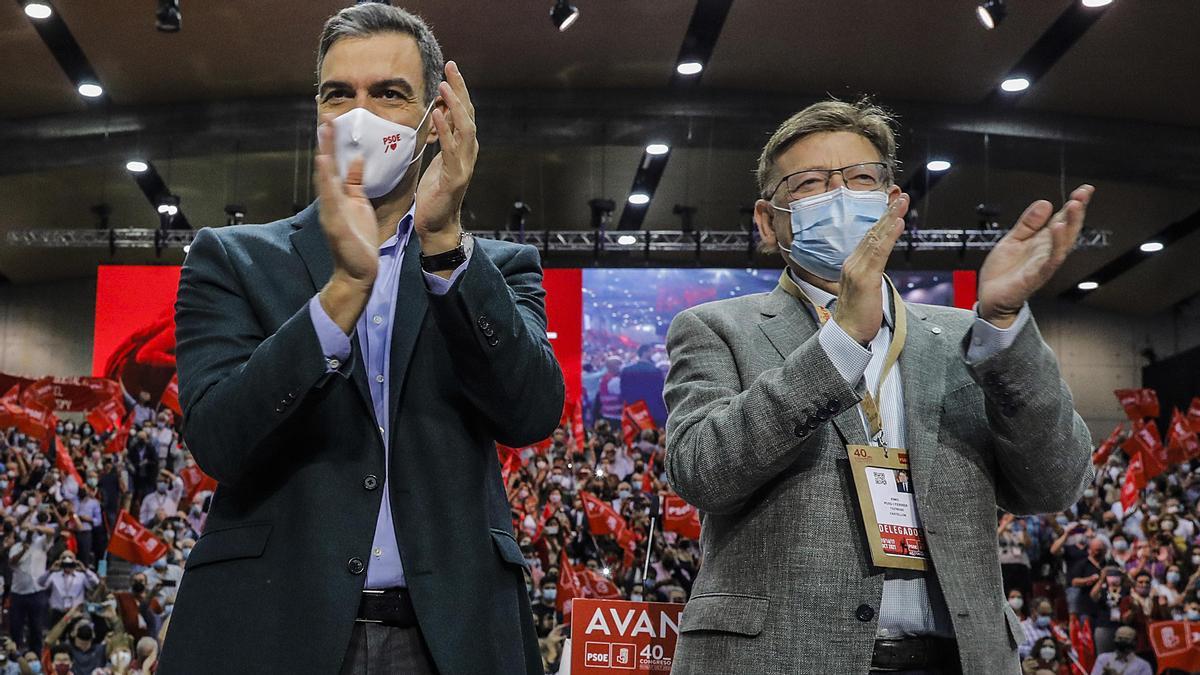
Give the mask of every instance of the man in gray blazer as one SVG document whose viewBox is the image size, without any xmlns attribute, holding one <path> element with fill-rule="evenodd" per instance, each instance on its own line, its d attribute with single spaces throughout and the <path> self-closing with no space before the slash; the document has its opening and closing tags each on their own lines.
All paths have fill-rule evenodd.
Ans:
<svg viewBox="0 0 1200 675">
<path fill-rule="evenodd" d="M 564 381 L 547 338 L 540 265 L 535 248 L 500 242 L 474 241 L 461 230 L 459 213 L 477 158 L 474 112 L 462 74 L 453 62 L 444 64 L 436 40 L 422 20 L 397 8 L 372 2 L 345 8 L 327 22 L 318 53 L 320 150 L 315 162 L 319 201 L 297 215 L 274 223 L 199 230 L 183 268 L 176 307 L 178 369 L 187 443 L 198 464 L 219 481 L 203 533 L 187 561 L 159 667 L 163 675 L 226 673 L 542 673 L 543 667 L 524 579 L 526 564 L 515 538 L 494 442 L 520 447 L 549 436 L 562 412 Z M 441 148 L 423 175 L 419 174 L 421 149 L 436 139 Z M 344 162 L 353 149 L 366 157 Z"/>
<path fill-rule="evenodd" d="M 759 165 L 755 219 L 765 247 L 782 253 L 788 269 L 775 291 L 697 306 L 676 316 L 668 335 L 671 369 L 664 391 L 669 410 L 666 469 L 674 490 L 703 511 L 703 563 L 681 622 L 674 673 L 1017 673 L 1021 626 L 1003 597 L 996 539 L 996 507 L 1020 514 L 1060 511 L 1075 502 L 1092 478 L 1090 439 L 1050 350 L 1041 337 L 1025 302 L 1061 265 L 1078 235 L 1093 188 L 1082 185 L 1056 214 L 1048 201 L 1035 201 L 988 257 L 981 270 L 976 311 L 895 302 L 882 271 L 901 232 L 909 198 L 894 184 L 895 142 L 887 113 L 869 104 L 828 101 L 811 106 L 783 123 L 764 148 Z M 924 572 L 874 565 L 848 458 L 848 444 L 907 449 L 910 480 L 929 558 Z M 886 368 L 893 336 L 903 332 L 896 368 Z"/>
</svg>

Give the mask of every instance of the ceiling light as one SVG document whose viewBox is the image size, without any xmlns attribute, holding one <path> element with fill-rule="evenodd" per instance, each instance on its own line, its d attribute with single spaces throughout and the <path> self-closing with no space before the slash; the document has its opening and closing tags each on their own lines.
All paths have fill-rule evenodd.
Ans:
<svg viewBox="0 0 1200 675">
<path fill-rule="evenodd" d="M 578 18 L 580 13 L 579 9 L 573 5 L 567 0 L 556 0 L 550 14 L 552 22 L 560 32 L 566 31 Z"/>
<path fill-rule="evenodd" d="M 629 194 L 628 202 L 633 205 L 638 205 L 638 206 L 647 204 L 650 200 L 650 196 L 648 194 L 640 192 Z"/>
<path fill-rule="evenodd" d="M 34 19 L 44 19 L 50 17 L 53 12 L 51 7 L 45 3 L 37 2 L 27 2 L 24 7 L 24 11 L 27 16 Z"/>
<path fill-rule="evenodd" d="M 1021 77 L 1013 77 L 1005 80 L 1000 84 L 1001 89 L 1007 92 L 1019 92 L 1025 90 L 1030 86 L 1030 82 L 1027 78 Z"/>
<path fill-rule="evenodd" d="M 180 0 L 159 0 L 157 10 L 155 16 L 157 30 L 161 32 L 178 32 L 181 28 L 181 21 Z"/>
<path fill-rule="evenodd" d="M 951 162 L 944 160 L 930 160 L 926 166 L 927 170 L 934 172 L 938 172 L 945 171 L 951 168 Z"/>
<path fill-rule="evenodd" d="M 1089 291 L 1097 289 L 1100 285 L 1094 281 L 1085 281 L 1078 284 L 1078 289 L 1084 291 Z"/>
<path fill-rule="evenodd" d="M 632 245 L 636 243 L 636 237 L 632 235 L 621 235 L 617 240 L 618 244 L 626 246 Z"/>
<path fill-rule="evenodd" d="M 83 83 L 78 86 L 78 92 L 83 96 L 90 98 L 96 98 L 102 96 L 104 92 L 102 87 L 100 85 L 93 83 Z"/>
<path fill-rule="evenodd" d="M 670 148 L 667 144 L 661 143 L 652 143 L 646 146 L 645 151 L 648 154 L 654 156 L 659 156 L 667 154 L 670 150 Z"/>
<path fill-rule="evenodd" d="M 987 0 L 980 3 L 976 8 L 977 17 L 982 25 L 989 30 L 993 29 L 1002 22 L 1006 15 L 1007 11 L 1004 0 Z"/>
<path fill-rule="evenodd" d="M 157 208 L 158 213 L 168 216 L 174 216 L 178 213 L 179 209 L 180 198 L 176 195 L 168 194 L 160 199 Z"/>
<path fill-rule="evenodd" d="M 678 64 L 676 68 L 678 74 L 688 76 L 698 74 L 703 70 L 703 64 L 697 61 L 686 61 Z"/>
<path fill-rule="evenodd" d="M 146 171 L 149 167 L 146 162 L 139 160 L 131 160 L 126 163 L 125 168 L 132 173 L 140 173 Z"/>
<path fill-rule="evenodd" d="M 1082 4 L 1084 7 L 1093 8 L 1103 7 L 1108 5 L 1112 3 L 1112 0 L 1082 0 Z"/>
<path fill-rule="evenodd" d="M 1163 250 L 1164 246 L 1161 242 L 1151 241 L 1142 244 L 1140 247 L 1140 251 L 1147 253 L 1154 253 Z"/>
</svg>

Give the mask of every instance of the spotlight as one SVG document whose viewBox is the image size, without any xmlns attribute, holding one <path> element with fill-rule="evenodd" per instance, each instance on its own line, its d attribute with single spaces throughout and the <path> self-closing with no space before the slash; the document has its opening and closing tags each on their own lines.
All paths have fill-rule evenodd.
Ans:
<svg viewBox="0 0 1200 675">
<path fill-rule="evenodd" d="M 245 224 L 245 206 L 234 204 L 227 204 L 224 208 L 227 218 L 226 225 L 228 226 Z"/>
<path fill-rule="evenodd" d="M 52 8 L 47 4 L 40 2 L 27 2 L 24 6 L 24 11 L 27 16 L 33 19 L 44 19 L 50 17 L 53 12 Z"/>
<path fill-rule="evenodd" d="M 678 64 L 676 68 L 677 73 L 687 76 L 699 74 L 703 69 L 703 64 L 697 61 L 686 61 Z"/>
<path fill-rule="evenodd" d="M 935 172 L 940 172 L 945 171 L 951 168 L 951 162 L 944 160 L 932 160 L 927 163 L 926 167 L 928 171 Z"/>
<path fill-rule="evenodd" d="M 157 207 L 157 212 L 169 218 L 175 216 L 179 210 L 180 198 L 176 195 L 168 194 L 161 199 Z"/>
<path fill-rule="evenodd" d="M 156 27 L 158 31 L 172 33 L 180 31 L 181 27 L 181 21 L 180 0 L 159 0 L 156 15 Z"/>
<path fill-rule="evenodd" d="M 146 171 L 149 167 L 145 161 L 139 160 L 131 160 L 126 163 L 125 168 L 132 173 L 141 173 Z"/>
<path fill-rule="evenodd" d="M 977 17 L 982 25 L 989 30 L 993 29 L 1002 22 L 1006 15 L 1007 11 L 1004 0 L 986 0 L 979 4 L 976 8 Z"/>
<path fill-rule="evenodd" d="M 1112 3 L 1112 0 L 1082 0 L 1081 4 L 1085 7 L 1092 8 L 1097 8 L 1106 6 Z"/>
<path fill-rule="evenodd" d="M 1155 253 L 1163 250 L 1164 246 L 1161 242 L 1152 241 L 1141 244 L 1140 248 L 1141 251 L 1147 253 Z"/>
<path fill-rule="evenodd" d="M 659 156 L 667 154 L 670 150 L 670 147 L 664 143 L 652 143 L 645 146 L 645 151 L 648 155 L 655 156 Z"/>
<path fill-rule="evenodd" d="M 78 85 L 77 91 L 83 96 L 90 98 L 96 98 L 102 96 L 104 92 L 103 88 L 99 85 L 94 83 L 86 82 Z"/>
<path fill-rule="evenodd" d="M 1094 281 L 1085 281 L 1078 284 L 1078 289 L 1084 291 L 1089 291 L 1097 289 L 1100 285 Z"/>
<path fill-rule="evenodd" d="M 556 0 L 550 14 L 552 22 L 560 32 L 566 31 L 578 18 L 580 14 L 579 9 L 570 3 L 569 0 Z"/>
<path fill-rule="evenodd" d="M 628 202 L 632 205 L 639 206 L 647 204 L 651 199 L 648 194 L 641 192 L 636 192 L 629 195 Z"/>
<path fill-rule="evenodd" d="M 636 237 L 632 235 L 622 235 L 617 238 L 617 243 L 624 246 L 629 246 L 635 244 L 637 241 Z"/>
<path fill-rule="evenodd" d="M 189 253 L 190 249 L 190 244 L 185 244 L 183 247 L 183 251 L 185 254 Z"/>
<path fill-rule="evenodd" d="M 1021 77 L 1011 77 L 1003 81 L 1000 86 L 1003 91 L 1012 93 L 1023 91 L 1029 87 L 1031 83 L 1027 78 Z"/>
</svg>

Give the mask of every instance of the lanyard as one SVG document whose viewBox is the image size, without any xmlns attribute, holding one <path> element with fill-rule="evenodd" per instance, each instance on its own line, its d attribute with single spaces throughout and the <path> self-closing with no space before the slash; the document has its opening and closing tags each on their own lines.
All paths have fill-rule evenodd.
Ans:
<svg viewBox="0 0 1200 675">
<path fill-rule="evenodd" d="M 870 430 L 870 438 L 876 445 L 883 446 L 882 419 L 878 403 L 883 385 L 891 370 L 897 362 L 907 334 L 907 315 L 902 298 L 890 280 L 885 274 L 884 279 L 892 293 L 895 328 L 874 392 L 865 391 L 861 402 Z M 813 302 L 799 285 L 793 281 L 785 268 L 780 280 L 780 285 L 784 291 L 800 300 L 814 310 L 822 327 L 832 318 L 828 309 Z"/>
</svg>

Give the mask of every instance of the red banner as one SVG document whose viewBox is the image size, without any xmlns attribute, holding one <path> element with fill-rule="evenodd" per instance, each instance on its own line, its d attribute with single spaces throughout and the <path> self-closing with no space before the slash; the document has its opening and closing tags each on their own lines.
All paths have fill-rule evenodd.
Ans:
<svg viewBox="0 0 1200 675">
<path fill-rule="evenodd" d="M 564 547 L 560 555 L 558 585 L 557 583 L 556 606 L 557 610 L 563 614 L 564 618 L 570 616 L 572 611 L 572 599 L 582 596 L 579 579 L 569 561 Z"/>
<path fill-rule="evenodd" d="M 1159 416 L 1160 411 L 1157 393 L 1152 389 L 1142 388 L 1140 389 L 1125 389 L 1115 390 L 1114 393 L 1123 407 L 1129 419 L 1136 422 L 1146 418 L 1155 418 Z"/>
<path fill-rule="evenodd" d="M 22 404 L 27 406 L 36 405 L 58 412 L 86 412 L 107 401 L 121 396 L 120 385 L 112 379 L 94 377 L 46 377 L 34 380 L 9 376 L 0 376 L 0 382 L 22 382 L 21 399 Z"/>
<path fill-rule="evenodd" d="M 1097 466 L 1102 466 L 1107 462 L 1113 451 L 1118 445 L 1119 438 L 1123 428 L 1123 423 L 1118 425 L 1106 440 L 1102 442 L 1092 455 L 1092 463 Z"/>
<path fill-rule="evenodd" d="M 129 561 L 142 565 L 150 565 L 163 556 L 168 552 L 168 547 L 152 533 L 141 525 L 135 518 L 126 511 L 121 511 L 107 550 L 111 553 Z"/>
<path fill-rule="evenodd" d="M 1186 415 L 1193 428 L 1200 431 L 1200 395 L 1192 399 Z"/>
<path fill-rule="evenodd" d="M 586 443 L 584 422 L 583 415 L 583 403 L 580 399 L 574 407 L 571 422 L 570 432 L 575 446 L 575 451 L 579 453 L 585 452 Z"/>
<path fill-rule="evenodd" d="M 596 535 L 603 535 L 607 534 L 618 535 L 625 527 L 625 521 L 611 506 L 593 495 L 585 491 L 579 491 L 585 509 L 591 534 Z"/>
<path fill-rule="evenodd" d="M 180 470 L 179 476 L 183 483 L 187 502 L 191 501 L 196 493 L 203 491 L 211 491 L 217 488 L 217 481 L 202 471 L 199 466 L 193 464 Z"/>
<path fill-rule="evenodd" d="M 1161 621 L 1151 623 L 1147 631 L 1156 656 L 1158 672 L 1173 668 L 1188 672 L 1200 671 L 1200 622 L 1195 623 L 1187 621 Z"/>
<path fill-rule="evenodd" d="M 178 372 L 177 371 L 168 384 L 161 398 L 162 405 L 173 411 L 177 415 L 182 415 L 179 399 Z"/>
<path fill-rule="evenodd" d="M 577 581 L 581 584 L 582 598 L 618 599 L 622 597 L 621 592 L 611 580 L 599 572 L 586 568 L 577 571 Z"/>
<path fill-rule="evenodd" d="M 672 494 L 665 497 L 663 511 L 664 515 L 663 522 L 663 530 L 676 532 L 687 539 L 699 540 L 701 533 L 701 524 L 698 511 L 695 506 L 689 504 L 677 495 Z"/>
<path fill-rule="evenodd" d="M 1130 508 L 1135 504 L 1141 491 L 1146 486 L 1146 479 L 1144 473 L 1142 455 L 1136 455 L 1131 458 L 1128 465 L 1121 490 L 1120 497 L 1123 513 L 1128 513 Z"/>
<path fill-rule="evenodd" d="M 1148 482 L 1165 471 L 1168 464 L 1168 457 L 1155 421 L 1151 420 L 1144 423 L 1140 421 L 1134 423 L 1133 433 L 1124 443 L 1122 447 L 1129 457 L 1142 456 L 1145 477 Z"/>
<path fill-rule="evenodd" d="M 1169 428 L 1167 445 L 1168 455 L 1173 462 L 1180 463 L 1195 457 L 1200 453 L 1200 440 L 1197 436 L 1197 431 L 1194 425 L 1176 408 L 1173 412 L 1171 424 Z"/>
<path fill-rule="evenodd" d="M 77 486 L 82 487 L 84 482 L 77 470 L 73 461 L 65 445 L 58 436 L 52 435 L 57 468 L 75 480 Z"/>
<path fill-rule="evenodd" d="M 1085 671 L 1090 673 L 1093 668 L 1096 654 L 1090 618 L 1085 617 L 1081 623 L 1076 615 L 1071 615 L 1070 620 L 1070 633 L 1071 643 L 1074 648 L 1079 660 Z"/>
<path fill-rule="evenodd" d="M 675 603 L 636 602 L 613 600 L 577 599 L 575 603 L 571 624 L 571 675 L 611 675 L 615 673 L 633 673 L 637 674 L 666 673 L 671 670 L 678 637 L 680 620 L 684 605 Z"/>
<path fill-rule="evenodd" d="M 648 495 L 649 495 L 653 492 L 654 470 L 655 453 L 652 453 L 645 465 L 642 478 L 641 491 Z"/>
<path fill-rule="evenodd" d="M 653 430 L 657 428 L 645 401 L 640 400 L 624 407 L 622 421 L 622 429 L 625 441 L 627 447 L 633 447 L 641 430 Z"/>
</svg>

